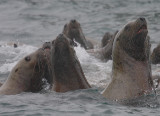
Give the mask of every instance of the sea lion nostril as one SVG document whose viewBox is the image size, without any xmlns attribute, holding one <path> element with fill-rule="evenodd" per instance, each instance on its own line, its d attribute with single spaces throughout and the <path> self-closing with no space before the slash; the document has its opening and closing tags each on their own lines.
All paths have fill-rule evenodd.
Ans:
<svg viewBox="0 0 160 116">
<path fill-rule="evenodd" d="M 63 36 L 62 32 L 61 34 L 59 34 L 58 38 L 62 38 Z"/>
<path fill-rule="evenodd" d="M 75 19 L 70 21 L 73 23 L 77 22 L 76 21 Z"/>
<path fill-rule="evenodd" d="M 145 18 L 142 17 L 138 19 L 142 20 L 140 21 L 145 21 Z"/>
</svg>

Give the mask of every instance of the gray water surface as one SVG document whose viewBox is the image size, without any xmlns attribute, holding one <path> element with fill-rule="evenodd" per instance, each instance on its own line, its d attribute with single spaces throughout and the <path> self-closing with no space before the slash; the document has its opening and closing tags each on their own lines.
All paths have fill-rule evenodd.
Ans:
<svg viewBox="0 0 160 116">
<path fill-rule="evenodd" d="M 149 33 L 151 37 L 152 48 L 156 46 L 159 42 L 160 32 L 160 0 L 0 0 L 0 75 L 0 81 L 4 82 L 12 68 L 21 58 L 37 49 L 45 41 L 50 41 L 56 38 L 57 35 L 62 32 L 63 26 L 72 19 L 78 20 L 81 24 L 85 36 L 99 42 L 102 38 L 105 32 L 114 32 L 120 28 L 129 21 L 137 19 L 139 17 L 145 17 L 148 23 Z M 145 116 L 149 115 L 158 116 L 160 111 L 159 106 L 141 107 L 131 107 L 112 103 L 104 98 L 100 94 L 105 86 L 110 82 L 110 74 L 112 66 L 112 61 L 105 63 L 93 58 L 86 53 L 84 49 L 79 47 L 80 48 L 76 48 L 77 55 L 80 61 L 85 74 L 89 82 L 93 87 L 92 89 L 80 90 L 64 93 L 49 92 L 31 93 L 23 93 L 16 95 L 0 95 L 0 116 L 68 116 L 106 116 Z M 18 42 L 23 44 L 23 45 L 15 49 L 11 46 L 7 42 Z M 154 69 L 159 68 L 159 65 L 153 65 Z"/>
</svg>

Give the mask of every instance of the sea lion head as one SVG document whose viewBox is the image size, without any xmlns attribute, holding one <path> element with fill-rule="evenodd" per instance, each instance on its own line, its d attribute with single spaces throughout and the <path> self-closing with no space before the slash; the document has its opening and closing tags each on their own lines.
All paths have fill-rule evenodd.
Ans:
<svg viewBox="0 0 160 116">
<path fill-rule="evenodd" d="M 116 36 L 116 40 L 115 43 L 119 43 L 123 50 L 125 50 L 125 51 L 128 55 L 132 57 L 136 60 L 142 61 L 146 59 L 145 52 L 144 47 L 145 49 L 145 42 L 148 31 L 147 28 L 147 23 L 145 19 L 146 18 L 138 18 L 138 19 L 132 22 L 131 22 L 124 26 L 124 27 L 121 31 L 120 30 Z"/>
<path fill-rule="evenodd" d="M 47 49 L 50 50 L 51 48 L 51 42 L 45 42 L 42 46 L 43 49 Z"/>
<path fill-rule="evenodd" d="M 87 49 L 87 42 L 83 33 L 81 27 L 80 23 L 74 19 L 75 20 L 71 20 L 67 25 L 66 23 L 63 30 L 63 34 L 64 34 L 70 39 L 73 41 L 74 40 L 80 44 L 80 45 L 86 49 Z M 76 46 L 77 46 L 76 43 L 73 42 L 73 45 Z"/>
<path fill-rule="evenodd" d="M 86 80 L 80 64 L 75 52 L 73 46 L 70 45 L 69 40 L 64 34 L 59 34 L 56 39 L 52 42 L 51 56 L 52 66 L 52 72 L 54 84 L 53 86 L 53 90 L 57 92 L 64 92 L 72 90 L 88 88 L 90 87 L 87 81 Z"/>
<path fill-rule="evenodd" d="M 113 41 L 115 37 L 118 32 L 118 30 L 113 34 L 109 32 L 106 32 L 101 41 L 101 47 L 103 47 L 110 43 L 110 41 Z M 113 45 L 113 42 L 112 43 Z"/>
<path fill-rule="evenodd" d="M 112 39 L 113 35 L 111 33 L 107 32 L 106 32 L 101 41 L 101 46 L 103 47 L 108 44 L 111 39 Z"/>
<path fill-rule="evenodd" d="M 56 50 L 53 52 L 60 53 L 58 54 L 54 54 L 57 55 L 57 56 L 54 57 L 56 57 L 59 55 L 62 55 L 63 57 L 67 56 L 67 57 L 71 56 L 70 57 L 74 56 L 75 52 L 73 48 L 70 44 L 70 42 L 69 38 L 68 38 L 63 34 L 59 34 L 56 39 L 52 41 L 52 49 Z"/>
<path fill-rule="evenodd" d="M 159 64 L 160 62 L 160 43 L 155 49 L 154 47 L 151 57 L 151 62 L 154 64 Z"/>
<path fill-rule="evenodd" d="M 56 39 L 52 42 L 52 47 L 51 56 L 52 58 L 51 59 L 53 68 L 52 66 L 52 70 L 54 70 L 54 73 L 58 74 L 62 74 L 65 73 L 66 70 L 63 70 L 66 68 L 67 70 L 67 67 L 70 67 L 72 63 L 76 62 L 76 59 L 75 52 L 72 46 L 70 45 L 69 40 L 64 34 L 59 34 Z M 58 78 L 56 79 L 60 79 L 62 78 Z M 68 71 L 67 73 L 69 73 Z M 59 73 L 60 72 L 62 73 Z"/>
<path fill-rule="evenodd" d="M 46 67 L 48 67 L 46 56 L 47 57 L 44 49 L 41 48 L 36 51 L 35 52 L 28 55 L 18 62 L 18 63 L 13 69 L 10 75 L 10 77 L 18 82 L 16 83 L 21 85 L 21 88 L 24 88 L 24 91 L 36 92 L 41 90 L 43 85 L 42 78 L 45 78 L 46 72 Z"/>
</svg>

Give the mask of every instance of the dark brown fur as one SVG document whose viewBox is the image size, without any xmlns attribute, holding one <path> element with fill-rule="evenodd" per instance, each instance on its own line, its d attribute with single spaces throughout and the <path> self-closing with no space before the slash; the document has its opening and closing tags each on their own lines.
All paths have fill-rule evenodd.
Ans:
<svg viewBox="0 0 160 116">
<path fill-rule="evenodd" d="M 80 44 L 80 45 L 86 49 L 93 49 L 94 47 L 92 43 L 91 41 L 90 43 L 90 41 L 86 39 L 84 35 L 81 27 L 79 22 L 75 20 L 71 20 L 69 23 L 64 26 L 63 33 L 64 34 L 70 39 L 73 41 L 73 45 L 75 45 L 76 47 L 76 45 L 73 40 L 76 39 L 74 40 Z"/>
<path fill-rule="evenodd" d="M 160 62 L 160 44 L 158 44 L 156 48 L 154 48 L 151 56 L 151 60 L 153 64 L 159 64 Z"/>
<path fill-rule="evenodd" d="M 60 34 L 53 43 L 51 52 L 52 56 L 52 63 L 53 81 L 54 81 L 53 90 L 57 92 L 65 92 L 80 89 L 85 89 L 90 88 L 90 86 L 85 77 L 81 67 L 80 63 L 77 58 L 76 54 L 73 48 L 69 43 L 67 37 L 62 34 Z"/>
<path fill-rule="evenodd" d="M 115 38 L 115 37 L 118 32 L 117 30 L 114 34 L 107 32 L 105 33 L 101 41 L 101 46 L 102 48 L 106 46 L 111 40 Z"/>
</svg>

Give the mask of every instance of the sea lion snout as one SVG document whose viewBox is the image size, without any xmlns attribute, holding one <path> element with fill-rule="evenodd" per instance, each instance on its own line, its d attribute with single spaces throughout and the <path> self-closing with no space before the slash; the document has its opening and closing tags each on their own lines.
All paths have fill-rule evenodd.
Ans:
<svg viewBox="0 0 160 116">
<path fill-rule="evenodd" d="M 140 25 L 142 24 L 147 25 L 147 22 L 145 18 L 141 17 L 137 19 L 137 23 L 138 21 Z"/>
<path fill-rule="evenodd" d="M 145 18 L 141 17 L 138 19 L 144 22 L 146 22 Z"/>
<path fill-rule="evenodd" d="M 74 30 L 75 28 L 77 30 L 78 29 L 80 24 L 79 24 L 77 20 L 73 19 L 74 20 L 70 20 L 69 26 Z"/>
<path fill-rule="evenodd" d="M 144 33 L 148 33 L 147 24 L 147 22 L 145 18 L 139 18 L 136 20 L 137 24 L 137 34 L 140 34 L 141 32 Z"/>
<path fill-rule="evenodd" d="M 62 33 L 58 35 L 57 38 L 56 42 L 65 42 L 67 39 L 64 34 L 63 35 Z"/>
<path fill-rule="evenodd" d="M 49 49 L 50 51 L 51 47 L 51 42 L 45 42 L 42 47 L 45 51 L 47 49 L 48 50 Z"/>
<path fill-rule="evenodd" d="M 73 23 L 75 23 L 77 21 L 74 19 L 70 21 Z"/>
<path fill-rule="evenodd" d="M 58 42 L 62 43 L 66 43 L 66 42 L 70 44 L 70 45 L 77 46 L 77 44 L 71 39 L 67 38 L 67 36 L 66 36 L 62 33 L 63 34 L 59 34 L 56 39 L 55 41 L 54 39 L 52 42 L 53 45 L 55 42 L 56 41 L 57 44 L 57 42 L 60 43 Z"/>
</svg>

